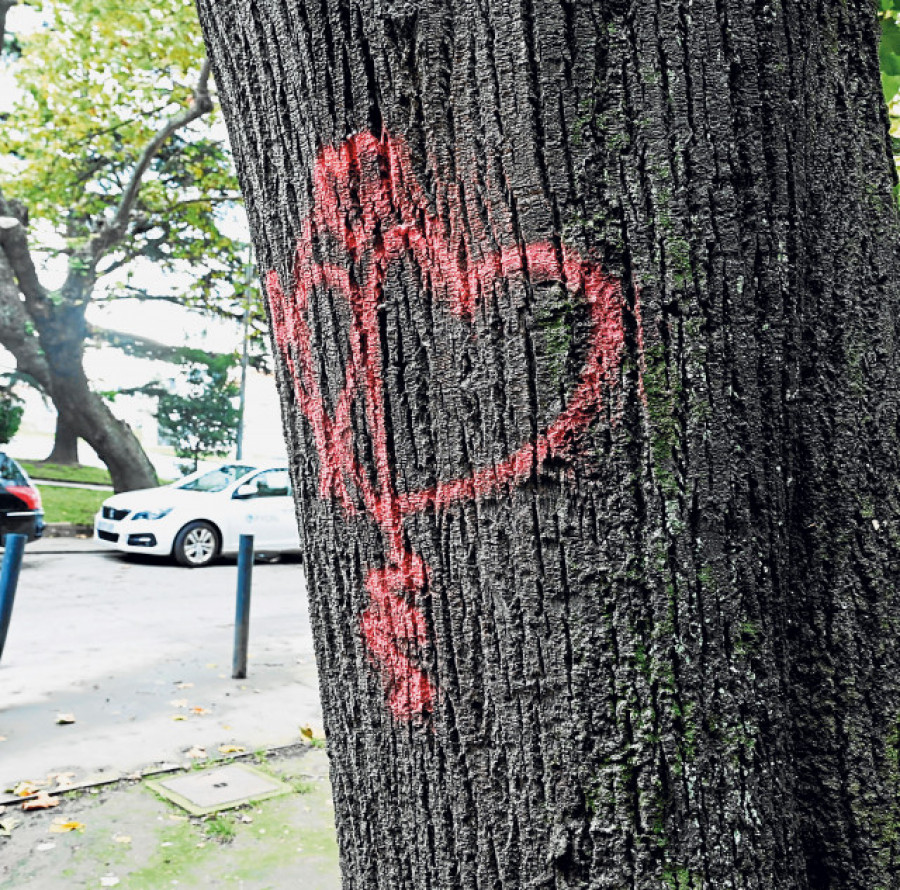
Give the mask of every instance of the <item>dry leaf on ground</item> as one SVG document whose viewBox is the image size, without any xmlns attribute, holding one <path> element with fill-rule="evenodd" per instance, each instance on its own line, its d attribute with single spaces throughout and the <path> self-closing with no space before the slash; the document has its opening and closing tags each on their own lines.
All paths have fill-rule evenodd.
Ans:
<svg viewBox="0 0 900 890">
<path fill-rule="evenodd" d="M 204 715 L 212 712 L 210 710 L 202 707 L 195 707 L 191 709 L 191 712 L 200 715 Z"/>
<path fill-rule="evenodd" d="M 313 739 L 314 735 L 313 731 L 311 727 L 306 725 L 300 728 L 300 735 L 309 740 Z"/>
<path fill-rule="evenodd" d="M 41 787 L 45 787 L 47 783 L 46 782 L 24 781 L 18 784 L 13 790 L 13 794 L 20 797 L 26 797 L 36 793 L 40 790 Z"/>
<path fill-rule="evenodd" d="M 20 823 L 20 821 L 12 818 L 8 818 L 0 820 L 0 837 L 10 837 L 12 832 Z"/>
<path fill-rule="evenodd" d="M 218 748 L 219 752 L 223 754 L 228 754 L 245 753 L 247 748 L 241 746 L 235 745 L 223 745 Z"/>
<path fill-rule="evenodd" d="M 207 754 L 205 748 L 197 746 L 195 746 L 186 751 L 186 757 L 194 759 L 201 759 L 206 758 Z"/>
<path fill-rule="evenodd" d="M 59 800 L 50 796 L 45 790 L 40 790 L 35 798 L 23 802 L 22 807 L 24 811 L 52 808 L 59 804 Z"/>
<path fill-rule="evenodd" d="M 53 822 L 49 829 L 51 833 L 65 833 L 78 830 L 79 831 L 84 830 L 85 824 L 74 820 L 68 820 L 60 819 Z"/>
</svg>

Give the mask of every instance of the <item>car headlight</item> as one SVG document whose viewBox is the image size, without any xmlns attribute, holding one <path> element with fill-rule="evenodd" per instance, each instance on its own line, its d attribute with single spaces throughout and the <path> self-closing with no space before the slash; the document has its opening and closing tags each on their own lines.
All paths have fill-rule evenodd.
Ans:
<svg viewBox="0 0 900 890">
<path fill-rule="evenodd" d="M 140 520 L 157 520 L 166 516 L 172 512 L 172 507 L 160 510 L 140 511 L 133 514 L 132 519 L 133 521 Z"/>
</svg>

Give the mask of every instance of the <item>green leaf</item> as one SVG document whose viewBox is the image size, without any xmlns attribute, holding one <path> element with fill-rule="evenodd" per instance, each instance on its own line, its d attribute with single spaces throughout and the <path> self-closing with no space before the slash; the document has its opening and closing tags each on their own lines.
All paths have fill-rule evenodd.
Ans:
<svg viewBox="0 0 900 890">
<path fill-rule="evenodd" d="M 893 77 L 900 76 L 900 27 L 895 19 L 885 16 L 881 20 L 882 38 L 879 50 L 879 57 L 882 75 Z"/>
<path fill-rule="evenodd" d="M 888 76 L 882 73 L 881 78 L 882 88 L 886 102 L 890 106 L 895 100 L 900 92 L 900 76 Z"/>
</svg>

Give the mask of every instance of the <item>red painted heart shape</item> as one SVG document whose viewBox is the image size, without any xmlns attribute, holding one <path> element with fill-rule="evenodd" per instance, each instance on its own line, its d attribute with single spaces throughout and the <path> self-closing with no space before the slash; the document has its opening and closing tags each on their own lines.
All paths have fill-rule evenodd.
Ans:
<svg viewBox="0 0 900 890">
<path fill-rule="evenodd" d="M 461 235 L 429 213 L 429 204 L 416 178 L 404 141 L 363 133 L 321 153 L 314 170 L 314 203 L 297 243 L 291 288 L 283 288 L 276 271 L 268 272 L 267 287 L 275 340 L 293 379 L 298 406 L 310 422 L 320 465 L 320 497 L 336 499 L 349 515 L 361 508 L 377 522 L 385 537 L 389 565 L 370 571 L 366 585 L 371 603 L 361 619 L 362 633 L 387 690 L 389 706 L 397 718 L 416 719 L 432 710 L 436 690 L 408 652 L 426 644 L 425 621 L 411 601 L 427 587 L 427 566 L 403 543 L 402 517 L 464 500 L 492 496 L 530 476 L 549 458 L 571 450 L 600 408 L 604 392 L 616 383 L 624 337 L 620 283 L 575 251 L 546 241 L 508 247 L 478 258 Z M 586 305 L 590 330 L 587 354 L 576 386 L 564 408 L 533 441 L 526 442 L 504 458 L 460 478 L 444 481 L 430 488 L 399 492 L 390 459 L 386 427 L 381 334 L 378 317 L 388 268 L 402 258 L 411 259 L 436 297 L 457 315 L 467 318 L 498 281 L 558 282 Z M 311 294 L 320 287 L 345 295 L 351 314 L 346 377 L 330 411 L 320 385 L 308 317 Z M 352 406 L 363 397 L 375 466 L 374 476 L 364 471 L 355 451 L 351 421 Z M 317 261 L 316 244 L 336 245 L 339 262 Z M 355 277 L 350 270 L 360 268 L 364 274 Z"/>
</svg>

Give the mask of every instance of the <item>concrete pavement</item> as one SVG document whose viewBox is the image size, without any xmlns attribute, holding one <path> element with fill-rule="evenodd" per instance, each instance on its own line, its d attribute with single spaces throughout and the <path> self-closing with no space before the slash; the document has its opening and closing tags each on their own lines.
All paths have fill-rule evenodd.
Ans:
<svg viewBox="0 0 900 890">
<path fill-rule="evenodd" d="M 122 861 L 110 874 L 125 887 L 185 886 L 262 888 L 289 886 L 272 877 L 277 862 L 291 862 L 294 876 L 312 875 L 306 886 L 328 890 L 339 886 L 324 753 L 319 747 L 307 751 L 301 726 L 322 735 L 311 635 L 307 618 L 303 570 L 298 561 L 254 567 L 248 680 L 231 680 L 236 565 L 232 559 L 199 571 L 100 551 L 90 539 L 50 538 L 28 545 L 0 674 L 0 791 L 28 782 L 71 783 L 83 787 L 60 806 L 44 812 L 24 813 L 13 794 L 4 794 L 0 816 L 0 888 L 112 887 L 96 869 L 106 861 Z M 190 768 L 225 751 L 262 751 L 275 747 L 287 753 L 272 758 L 304 793 L 260 804 L 247 819 L 224 815 L 209 838 L 209 820 L 184 820 L 173 805 L 158 800 L 137 778 L 138 773 Z M 131 812 L 144 814 L 121 835 L 140 839 L 141 855 L 110 857 L 123 851 L 105 828 L 99 833 L 87 827 L 64 835 L 51 830 L 54 820 L 66 816 L 85 825 L 125 825 Z M 220 847 L 203 878 L 187 877 L 194 855 L 160 872 L 170 843 L 205 850 L 210 842 Z M 274 849 L 267 848 L 265 834 L 253 833 L 258 818 L 284 822 Z M 316 861 L 303 859 L 312 842 L 297 841 L 291 852 L 280 840 L 296 837 L 301 821 L 315 837 Z M 172 825 L 184 826 L 178 841 L 164 839 Z M 2 823 L 12 817 L 20 823 L 3 839 Z M 48 867 L 23 871 L 22 861 Z"/>
</svg>

